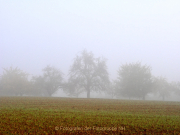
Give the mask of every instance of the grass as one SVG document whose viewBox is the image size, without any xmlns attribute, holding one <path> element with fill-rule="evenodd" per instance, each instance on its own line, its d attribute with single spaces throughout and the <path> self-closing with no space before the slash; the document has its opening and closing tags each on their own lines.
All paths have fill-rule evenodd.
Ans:
<svg viewBox="0 0 180 135">
<path fill-rule="evenodd" d="M 166 101 L 168 102 L 158 101 L 149 101 L 127 100 L 103 99 L 94 99 L 72 98 L 57 98 L 53 97 L 49 98 L 45 97 L 0 97 L 0 134 L 65 134 L 174 134 L 180 135 L 180 102 L 174 102 Z"/>
</svg>

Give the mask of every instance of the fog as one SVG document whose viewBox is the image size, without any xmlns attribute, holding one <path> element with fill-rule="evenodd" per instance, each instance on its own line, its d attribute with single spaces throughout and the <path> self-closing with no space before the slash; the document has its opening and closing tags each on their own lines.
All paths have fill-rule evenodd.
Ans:
<svg viewBox="0 0 180 135">
<path fill-rule="evenodd" d="M 107 58 L 107 63 L 109 75 L 111 80 L 116 79 L 118 70 L 121 64 L 135 62 L 139 61 L 140 63 L 152 66 L 152 74 L 156 76 L 164 76 L 169 81 L 180 81 L 180 52 L 179 54 L 180 46 L 180 7 L 180 0 L 157 0 L 146 1 L 140 0 L 132 1 L 128 0 L 124 1 L 114 1 L 101 0 L 97 1 L 93 0 L 89 1 L 69 1 L 59 0 L 48 1 L 50 0 L 12 1 L 0 0 L 0 74 L 4 73 L 2 69 L 10 66 L 17 67 L 33 75 L 40 75 L 42 70 L 45 66 L 50 65 L 57 67 L 64 73 L 64 78 L 67 79 L 69 69 L 73 62 L 73 59 L 84 49 L 92 51 L 95 57 L 103 57 Z M 92 93 L 92 97 L 106 97 L 106 95 L 94 93 Z M 67 96 L 62 91 L 58 91 L 54 96 Z"/>
</svg>

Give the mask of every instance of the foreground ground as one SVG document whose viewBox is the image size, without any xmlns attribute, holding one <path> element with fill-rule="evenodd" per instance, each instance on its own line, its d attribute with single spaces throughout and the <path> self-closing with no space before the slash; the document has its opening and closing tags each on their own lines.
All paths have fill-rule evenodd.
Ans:
<svg viewBox="0 0 180 135">
<path fill-rule="evenodd" d="M 121 100 L 99 99 L 85 99 L 65 98 L 23 97 L 0 97 L 0 134 L 67 134 L 174 134 L 180 135 L 180 102 L 173 102 L 151 101 L 135 101 Z"/>
</svg>

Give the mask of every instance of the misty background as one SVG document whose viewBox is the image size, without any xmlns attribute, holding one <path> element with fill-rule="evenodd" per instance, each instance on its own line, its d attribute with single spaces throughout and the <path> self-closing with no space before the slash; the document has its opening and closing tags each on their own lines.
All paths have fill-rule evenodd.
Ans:
<svg viewBox="0 0 180 135">
<path fill-rule="evenodd" d="M 103 57 L 107 58 L 107 66 L 111 81 L 117 78 L 117 71 L 122 64 L 140 61 L 139 62 L 152 66 L 152 74 L 156 76 L 164 76 L 169 82 L 174 81 L 180 81 L 180 52 L 179 54 L 180 46 L 180 7 L 180 1 L 176 0 L 142 1 L 143 0 L 131 1 L 115 1 L 117 0 L 109 1 L 105 0 L 93 1 L 60 1 L 56 0 L 52 1 L 44 0 L 34 1 L 10 1 L 0 0 L 0 74 L 3 75 L 3 69 L 11 66 L 18 67 L 23 70 L 32 75 L 38 75 L 42 74 L 42 70 L 45 66 L 50 65 L 57 67 L 64 73 L 63 77 L 67 79 L 70 66 L 71 66 L 76 55 L 79 55 L 82 50 L 85 49 L 92 51 L 95 57 Z M 90 97 L 106 97 L 104 94 L 92 93 Z M 54 96 L 67 96 L 62 91 L 58 91 Z"/>
</svg>

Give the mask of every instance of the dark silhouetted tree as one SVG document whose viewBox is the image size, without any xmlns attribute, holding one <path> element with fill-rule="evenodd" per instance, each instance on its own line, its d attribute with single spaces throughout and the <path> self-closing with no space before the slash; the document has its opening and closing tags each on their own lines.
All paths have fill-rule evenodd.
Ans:
<svg viewBox="0 0 180 135">
<path fill-rule="evenodd" d="M 75 89 L 83 90 L 83 89 L 87 91 L 87 98 L 90 98 L 90 93 L 93 89 L 95 91 L 106 90 L 106 89 L 109 84 L 109 76 L 107 71 L 106 60 L 103 58 L 94 58 L 93 54 L 90 52 L 89 54 L 85 49 L 83 52 L 82 50 L 81 56 L 76 56 L 76 59 L 75 57 L 74 62 L 70 69 L 70 76 L 69 80 L 72 80 L 74 84 L 75 81 Z M 74 91 L 73 89 L 72 91 Z"/>
<path fill-rule="evenodd" d="M 145 65 L 141 65 L 141 63 L 133 63 L 131 64 L 125 64 L 120 67 L 118 71 L 118 76 L 116 85 L 117 91 L 117 95 L 132 98 L 141 98 L 144 100 L 145 100 L 145 96 L 150 92 L 151 92 L 152 84 L 151 69 L 150 67 Z"/>
</svg>

